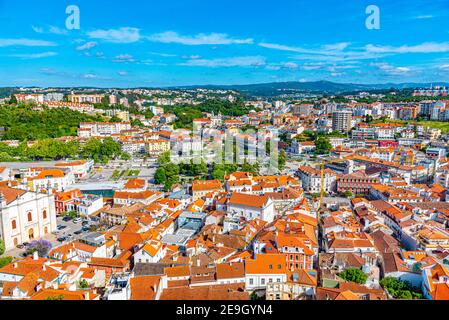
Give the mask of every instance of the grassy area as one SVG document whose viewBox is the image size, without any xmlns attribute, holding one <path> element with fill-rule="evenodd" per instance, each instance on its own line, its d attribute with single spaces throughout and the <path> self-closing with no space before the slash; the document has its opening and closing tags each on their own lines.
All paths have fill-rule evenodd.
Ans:
<svg viewBox="0 0 449 320">
<path fill-rule="evenodd" d="M 140 170 L 129 170 L 127 174 L 128 177 L 132 177 L 137 178 L 139 176 L 140 172 Z"/>
<path fill-rule="evenodd" d="M 140 172 L 140 170 L 115 170 L 111 176 L 111 179 L 115 181 L 116 181 L 122 178 L 136 178 L 139 176 Z"/>
<path fill-rule="evenodd" d="M 111 176 L 111 179 L 114 180 L 118 180 L 120 177 L 120 172 L 119 170 L 115 170 Z"/>
<path fill-rule="evenodd" d="M 444 133 L 449 133 L 449 122 L 441 121 L 426 121 L 406 120 L 387 120 L 388 123 L 410 124 L 411 124 L 425 127 L 439 129 Z"/>
</svg>

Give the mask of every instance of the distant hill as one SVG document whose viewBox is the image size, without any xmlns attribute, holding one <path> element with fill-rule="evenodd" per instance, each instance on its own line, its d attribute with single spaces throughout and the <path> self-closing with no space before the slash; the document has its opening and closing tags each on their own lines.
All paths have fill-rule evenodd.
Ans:
<svg viewBox="0 0 449 320">
<path fill-rule="evenodd" d="M 392 88 L 396 89 L 419 88 L 427 88 L 431 86 L 449 86 L 449 83 L 403 83 L 397 84 L 393 83 L 379 84 L 364 84 L 342 83 L 338 83 L 327 81 L 317 81 L 313 82 L 280 82 L 240 85 L 213 85 L 191 86 L 175 87 L 179 89 L 191 89 L 198 88 L 236 90 L 250 95 L 265 96 L 273 96 L 282 94 L 295 92 L 302 93 L 333 94 L 377 90 L 383 90 Z"/>
</svg>

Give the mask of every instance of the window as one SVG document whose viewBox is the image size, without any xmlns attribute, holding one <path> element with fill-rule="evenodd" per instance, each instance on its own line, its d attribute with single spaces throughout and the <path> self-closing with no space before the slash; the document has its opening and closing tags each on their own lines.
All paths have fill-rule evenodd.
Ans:
<svg viewBox="0 0 449 320">
<path fill-rule="evenodd" d="M 270 269 L 274 268 L 273 267 L 270 263 L 269 268 Z"/>
<path fill-rule="evenodd" d="M 249 280 L 249 284 L 252 285 L 253 285 L 254 281 L 253 278 L 250 278 Z"/>
<path fill-rule="evenodd" d="M 261 284 L 264 285 L 265 283 L 265 278 L 262 278 L 261 280 Z"/>
<path fill-rule="evenodd" d="M 45 210 L 43 210 L 42 216 L 43 214 L 43 219 L 47 219 L 47 211 Z"/>
<path fill-rule="evenodd" d="M 27 215 L 28 221 L 29 222 L 33 221 L 32 220 L 32 213 L 30 212 L 29 211 Z"/>
<path fill-rule="evenodd" d="M 12 220 L 11 225 L 12 223 L 12 228 L 14 231 L 17 227 L 16 220 Z"/>
</svg>

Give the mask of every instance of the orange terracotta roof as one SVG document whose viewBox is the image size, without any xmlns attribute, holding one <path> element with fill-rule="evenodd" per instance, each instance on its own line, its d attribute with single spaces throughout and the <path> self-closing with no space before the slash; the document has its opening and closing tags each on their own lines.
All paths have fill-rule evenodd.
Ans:
<svg viewBox="0 0 449 320">
<path fill-rule="evenodd" d="M 238 193 L 233 193 L 230 199 L 229 200 L 229 204 L 239 205 L 246 206 L 261 208 L 265 206 L 268 201 L 269 197 L 264 195 L 262 196 L 246 194 Z"/>
<path fill-rule="evenodd" d="M 161 280 L 160 276 L 138 276 L 140 277 L 131 278 L 130 281 L 131 296 L 131 300 L 155 300 L 159 285 Z"/>
<path fill-rule="evenodd" d="M 281 274 L 286 273 L 286 262 L 285 255 L 281 254 L 258 254 L 255 259 L 246 260 L 246 274 Z"/>
</svg>

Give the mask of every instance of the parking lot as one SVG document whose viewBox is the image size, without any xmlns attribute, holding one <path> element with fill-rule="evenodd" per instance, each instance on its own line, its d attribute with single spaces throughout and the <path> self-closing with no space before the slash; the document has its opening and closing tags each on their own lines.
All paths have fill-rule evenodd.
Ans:
<svg viewBox="0 0 449 320">
<path fill-rule="evenodd" d="M 80 222 L 76 223 L 72 220 L 68 221 L 64 221 L 62 217 L 57 217 L 57 226 L 64 226 L 64 228 L 60 230 L 57 230 L 51 234 L 46 236 L 42 238 L 51 242 L 53 248 L 60 246 L 63 244 L 80 238 L 92 232 L 88 231 L 82 232 L 76 235 L 82 228 L 82 223 Z M 15 258 L 23 257 L 23 255 L 26 251 L 26 247 L 22 248 L 15 248 L 11 250 L 5 252 L 4 256 L 11 256 Z M 61 237 L 66 237 L 66 241 L 57 241 Z"/>
</svg>

